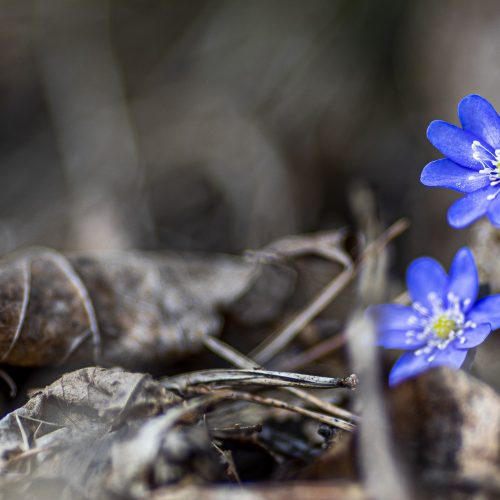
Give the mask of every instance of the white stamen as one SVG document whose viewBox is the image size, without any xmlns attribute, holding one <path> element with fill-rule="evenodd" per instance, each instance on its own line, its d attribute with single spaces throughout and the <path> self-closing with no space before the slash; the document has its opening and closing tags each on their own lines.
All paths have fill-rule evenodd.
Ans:
<svg viewBox="0 0 500 500">
<path fill-rule="evenodd" d="M 483 168 L 477 172 L 480 174 L 487 175 L 490 182 L 490 186 L 493 187 L 500 185 L 500 149 L 497 149 L 493 152 L 486 148 L 481 142 L 474 140 L 471 146 L 473 152 L 472 157 L 481 164 Z M 494 193 L 490 194 L 485 198 L 489 201 L 494 200 L 500 193 L 500 189 Z M 472 174 L 467 180 L 474 180 L 478 177 Z"/>
<path fill-rule="evenodd" d="M 418 302 L 414 302 L 413 304 L 413 308 L 422 315 L 424 316 L 428 316 L 429 314 L 429 310 L 421 304 Z"/>
<path fill-rule="evenodd" d="M 448 293 L 445 304 L 443 300 L 435 293 L 430 293 L 427 297 L 430 306 L 430 310 L 419 303 L 414 303 L 413 308 L 422 315 L 420 318 L 411 316 L 407 322 L 422 327 L 422 331 L 408 330 L 406 333 L 406 344 L 411 344 L 424 341 L 425 345 L 414 351 L 415 356 L 425 355 L 428 363 L 432 362 L 435 358 L 438 352 L 446 350 L 452 342 L 457 341 L 461 344 L 465 343 L 464 330 L 470 328 L 474 328 L 478 325 L 469 320 L 465 321 L 465 316 L 463 310 L 464 307 L 468 307 L 472 301 L 468 298 L 462 300 L 453 293 Z M 453 330 L 450 330 L 445 338 L 437 334 L 436 329 L 436 322 L 443 322 L 443 316 L 445 321 L 448 320 L 454 324 Z"/>
<path fill-rule="evenodd" d="M 494 193 L 487 196 L 486 199 L 490 201 L 494 200 L 498 195 L 500 193 L 500 189 L 498 190 Z M 494 185 L 492 184 L 491 184 L 492 186 Z"/>
</svg>

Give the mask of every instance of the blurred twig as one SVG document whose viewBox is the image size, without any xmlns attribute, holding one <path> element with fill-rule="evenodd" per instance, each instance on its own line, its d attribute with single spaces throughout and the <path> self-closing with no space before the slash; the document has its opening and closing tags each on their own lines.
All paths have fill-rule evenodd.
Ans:
<svg viewBox="0 0 500 500">
<path fill-rule="evenodd" d="M 331 354 L 335 351 L 345 346 L 347 342 L 347 336 L 345 331 L 328 338 L 305 351 L 289 359 L 286 359 L 280 362 L 279 367 L 280 370 L 294 371 L 300 369 L 317 361 Z M 409 301 L 409 297 L 407 292 L 403 292 L 394 298 L 391 302 L 393 303 L 407 305 Z"/>
<path fill-rule="evenodd" d="M 378 238 L 367 246 L 355 264 L 347 267 L 328 284 L 308 305 L 287 323 L 285 327 L 274 334 L 251 354 L 259 363 L 264 364 L 270 360 L 280 351 L 313 319 L 326 307 L 330 304 L 333 300 L 357 274 L 369 257 L 380 252 L 390 241 L 398 236 L 408 228 L 409 224 L 406 219 L 400 219 L 391 226 Z"/>
<path fill-rule="evenodd" d="M 134 133 L 125 99 L 125 91 L 109 38 L 109 2 L 105 0 L 79 0 L 68 2 L 61 0 L 40 0 L 35 2 L 38 34 L 37 47 L 42 77 L 55 128 L 72 202 L 71 219 L 73 231 L 71 244 L 80 249 L 127 248 L 138 242 L 139 234 L 144 237 L 144 231 L 150 224 L 149 214 L 140 191 L 142 179 Z"/>
<path fill-rule="evenodd" d="M 286 359 L 280 363 L 280 369 L 293 370 L 300 369 L 317 361 L 329 355 L 333 352 L 346 345 L 347 339 L 345 332 L 342 332 L 338 334 L 328 338 L 309 349 L 295 356 L 290 359 Z"/>
<path fill-rule="evenodd" d="M 363 266 L 357 267 L 361 272 L 358 307 L 354 310 L 346 329 L 350 359 L 353 367 L 360 377 L 360 389 L 357 398 L 361 411 L 362 425 L 359 431 L 359 441 L 360 465 L 368 497 L 377 500 L 395 499 L 404 500 L 409 498 L 405 477 L 396 460 L 389 432 L 387 412 L 385 406 L 381 383 L 381 372 L 376 343 L 376 334 L 374 326 L 364 313 L 364 309 L 370 302 L 379 300 L 385 296 L 386 284 L 386 271 L 387 256 L 368 250 L 372 248 L 383 249 L 381 243 L 390 241 L 389 235 L 394 233 L 394 225 L 380 237 L 375 239 L 379 221 L 375 218 L 376 206 L 372 192 L 366 188 L 360 187 L 352 192 L 351 203 L 362 232 L 370 242 L 363 253 Z M 403 223 L 403 229 L 407 227 L 408 223 Z"/>
<path fill-rule="evenodd" d="M 289 251 L 291 256 L 295 256 L 306 253 L 314 253 L 321 256 L 339 263 L 344 266 L 344 270 L 339 274 L 300 312 L 295 316 L 280 330 L 272 335 L 252 352 L 252 356 L 258 363 L 263 364 L 267 363 L 279 352 L 315 317 L 331 302 L 350 281 L 354 271 L 351 258 L 340 246 L 343 239 L 343 232 L 341 238 L 335 237 L 325 241 L 323 233 L 319 239 L 316 235 L 301 237 L 304 241 L 299 246 L 296 239 L 288 238 L 279 248 L 279 254 L 286 255 Z M 325 247 L 330 250 L 325 252 Z M 339 235 L 335 231 L 334 236 Z"/>
</svg>

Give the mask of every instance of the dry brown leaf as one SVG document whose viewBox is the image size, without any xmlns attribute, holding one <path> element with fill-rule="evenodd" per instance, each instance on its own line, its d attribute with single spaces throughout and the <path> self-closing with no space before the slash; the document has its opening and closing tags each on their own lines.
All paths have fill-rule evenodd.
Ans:
<svg viewBox="0 0 500 500">
<path fill-rule="evenodd" d="M 212 452 L 206 426 L 191 425 L 198 420 L 197 408 L 200 404 L 200 399 L 186 403 L 146 375 L 126 372 L 120 369 L 86 368 L 68 374 L 33 396 L 29 402 L 0 421 L 0 466 L 3 490 L 11 492 L 36 491 L 43 484 L 52 483 L 71 495 L 81 495 L 85 498 L 102 498 L 115 494 L 141 497 L 153 487 L 175 483 L 192 474 L 195 481 L 213 479 L 217 476 L 217 461 Z M 194 422 L 189 416 L 195 412 Z"/>
<path fill-rule="evenodd" d="M 18 253 L 0 263 L 0 342 L 1 362 L 12 365 L 33 366 L 61 363 L 68 359 L 83 364 L 117 365 L 133 368 L 168 362 L 179 355 L 199 350 L 206 335 L 219 335 L 223 320 L 220 310 L 241 307 L 242 300 L 252 312 L 254 321 L 268 320 L 278 314 L 293 285 L 293 273 L 281 268 L 251 264 L 231 256 L 200 257 L 172 254 L 162 256 L 140 253 L 107 253 L 64 256 L 52 250 L 38 249 Z M 259 288 L 259 301 L 267 299 L 265 309 L 259 314 L 258 307 L 251 307 L 253 285 Z"/>
<path fill-rule="evenodd" d="M 390 396 L 394 432 L 402 456 L 420 479 L 420 484 L 442 487 L 449 486 L 465 487 L 480 490 L 484 489 L 500 492 L 500 397 L 493 389 L 462 371 L 456 371 L 446 368 L 440 368 L 429 371 L 415 379 L 404 382 L 391 391 Z"/>
</svg>

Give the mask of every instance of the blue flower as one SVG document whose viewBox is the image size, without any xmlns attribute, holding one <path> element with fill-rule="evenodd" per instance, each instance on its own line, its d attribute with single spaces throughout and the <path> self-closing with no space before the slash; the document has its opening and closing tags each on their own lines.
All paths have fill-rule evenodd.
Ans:
<svg viewBox="0 0 500 500">
<path fill-rule="evenodd" d="M 473 254 L 467 247 L 463 247 L 455 255 L 448 275 L 437 261 L 428 257 L 421 257 L 412 262 L 407 271 L 407 283 L 410 296 L 413 302 L 411 306 L 392 304 L 372 305 L 367 312 L 375 323 L 378 335 L 378 344 L 386 348 L 403 349 L 409 351 L 401 356 L 392 369 L 389 376 L 389 382 L 391 386 L 436 366 L 447 366 L 457 369 L 463 364 L 468 350 L 481 344 L 492 330 L 500 329 L 500 295 L 488 296 L 476 302 L 478 290 L 478 276 Z"/>
<path fill-rule="evenodd" d="M 428 139 L 446 158 L 431 162 L 422 170 L 421 181 L 426 186 L 450 188 L 466 195 L 452 204 L 448 211 L 448 223 L 455 228 L 463 228 L 486 214 L 495 226 L 500 227 L 500 117 L 490 103 L 478 95 L 468 95 L 458 105 L 458 114 L 463 129 L 443 121 L 433 121 L 427 131 Z"/>
</svg>

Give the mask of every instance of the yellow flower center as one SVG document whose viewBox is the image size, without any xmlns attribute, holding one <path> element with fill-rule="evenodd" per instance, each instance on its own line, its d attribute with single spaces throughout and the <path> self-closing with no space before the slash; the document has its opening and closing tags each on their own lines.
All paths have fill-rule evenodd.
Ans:
<svg viewBox="0 0 500 500">
<path fill-rule="evenodd" d="M 444 339 L 448 338 L 449 334 L 456 329 L 457 326 L 455 321 L 454 321 L 445 315 L 442 315 L 437 318 L 437 320 L 433 323 L 432 328 L 435 334 L 439 337 Z"/>
</svg>

